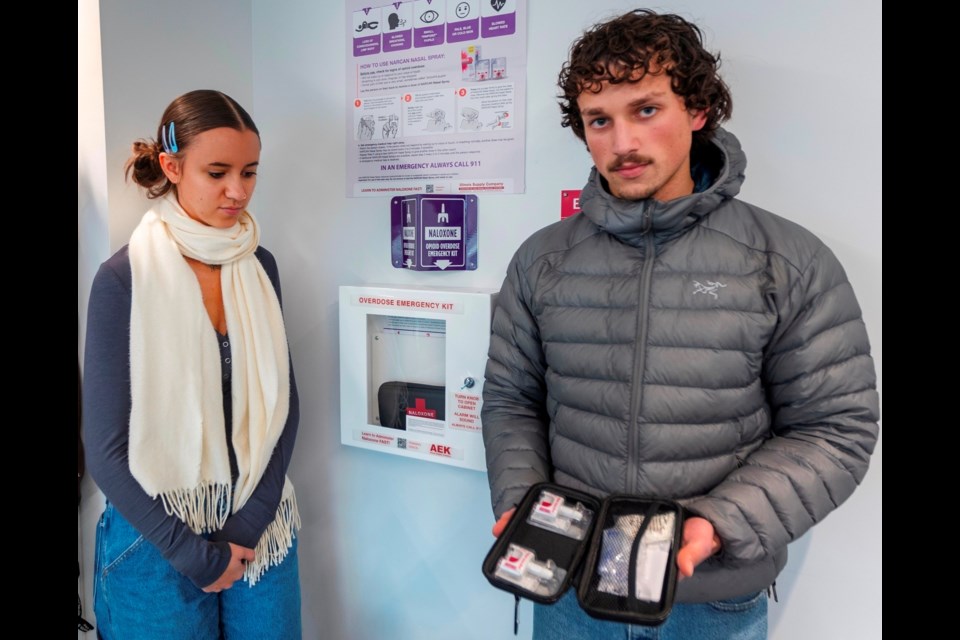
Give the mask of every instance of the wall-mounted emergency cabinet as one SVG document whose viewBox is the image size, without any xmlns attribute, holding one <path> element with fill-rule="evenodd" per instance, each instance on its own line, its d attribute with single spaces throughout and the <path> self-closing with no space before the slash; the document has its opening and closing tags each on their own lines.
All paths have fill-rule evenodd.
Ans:
<svg viewBox="0 0 960 640">
<path fill-rule="evenodd" d="M 478 470 L 486 470 L 480 420 L 483 378 L 489 340 L 491 316 L 496 293 L 488 290 L 341 286 L 340 291 L 341 444 Z"/>
</svg>

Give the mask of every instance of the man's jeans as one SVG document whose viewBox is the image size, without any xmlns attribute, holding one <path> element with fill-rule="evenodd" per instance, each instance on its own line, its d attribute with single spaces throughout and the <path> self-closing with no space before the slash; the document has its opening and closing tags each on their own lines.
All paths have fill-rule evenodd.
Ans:
<svg viewBox="0 0 960 640">
<path fill-rule="evenodd" d="M 767 594 L 760 592 L 733 599 L 700 604 L 675 603 L 666 622 L 657 628 L 598 620 L 591 617 L 579 607 L 574 589 L 570 590 L 554 605 L 534 605 L 534 640 L 764 640 L 767 636 Z"/>
</svg>

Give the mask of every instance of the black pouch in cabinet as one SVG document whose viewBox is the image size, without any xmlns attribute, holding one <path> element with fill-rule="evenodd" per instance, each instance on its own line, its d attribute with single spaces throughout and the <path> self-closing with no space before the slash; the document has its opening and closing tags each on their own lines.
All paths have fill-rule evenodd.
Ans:
<svg viewBox="0 0 960 640">
<path fill-rule="evenodd" d="M 445 420 L 445 387 L 415 383 L 410 383 L 399 381 L 392 381 L 381 384 L 378 390 L 378 408 L 380 425 L 385 427 L 406 430 L 407 415 L 440 420 Z"/>
<path fill-rule="evenodd" d="M 529 490 L 506 529 L 490 550 L 483 563 L 483 573 L 493 586 L 543 604 L 553 604 L 574 584 L 581 607 L 593 617 L 635 624 L 657 625 L 665 621 L 673 604 L 677 580 L 676 554 L 680 546 L 683 515 L 680 505 L 673 501 L 621 495 L 610 496 L 601 502 L 592 496 L 550 483 L 540 483 Z"/>
</svg>

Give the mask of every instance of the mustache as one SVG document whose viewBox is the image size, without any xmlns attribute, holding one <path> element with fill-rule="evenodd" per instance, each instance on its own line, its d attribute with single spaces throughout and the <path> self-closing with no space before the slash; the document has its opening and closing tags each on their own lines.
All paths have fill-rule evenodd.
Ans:
<svg viewBox="0 0 960 640">
<path fill-rule="evenodd" d="M 618 157 L 608 165 L 607 169 L 610 171 L 617 171 L 625 164 L 653 164 L 653 159 L 647 156 L 636 154 L 629 154 L 627 155 Z"/>
</svg>

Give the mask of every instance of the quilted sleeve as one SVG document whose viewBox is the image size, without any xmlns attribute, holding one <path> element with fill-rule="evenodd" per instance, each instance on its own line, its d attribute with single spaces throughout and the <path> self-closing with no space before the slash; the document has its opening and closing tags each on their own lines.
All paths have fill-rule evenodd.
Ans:
<svg viewBox="0 0 960 640">
<path fill-rule="evenodd" d="M 548 420 L 546 409 L 545 363 L 538 328 L 530 308 L 529 285 L 516 255 L 510 265 L 494 311 L 483 395 L 482 420 L 488 474 L 495 517 L 518 504 L 529 487 L 550 478 L 548 434 Z"/>
<path fill-rule="evenodd" d="M 712 522 L 723 543 L 723 562 L 754 562 L 775 553 L 800 536 L 849 497 L 865 475 L 878 435 L 879 404 L 874 366 L 861 311 L 843 269 L 831 251 L 822 245 L 810 262 L 786 288 L 771 295 L 780 315 L 777 329 L 764 355 L 763 381 L 772 414 L 772 431 L 765 443 L 745 458 L 740 466 L 707 495 L 691 502 L 688 509 Z"/>
</svg>

